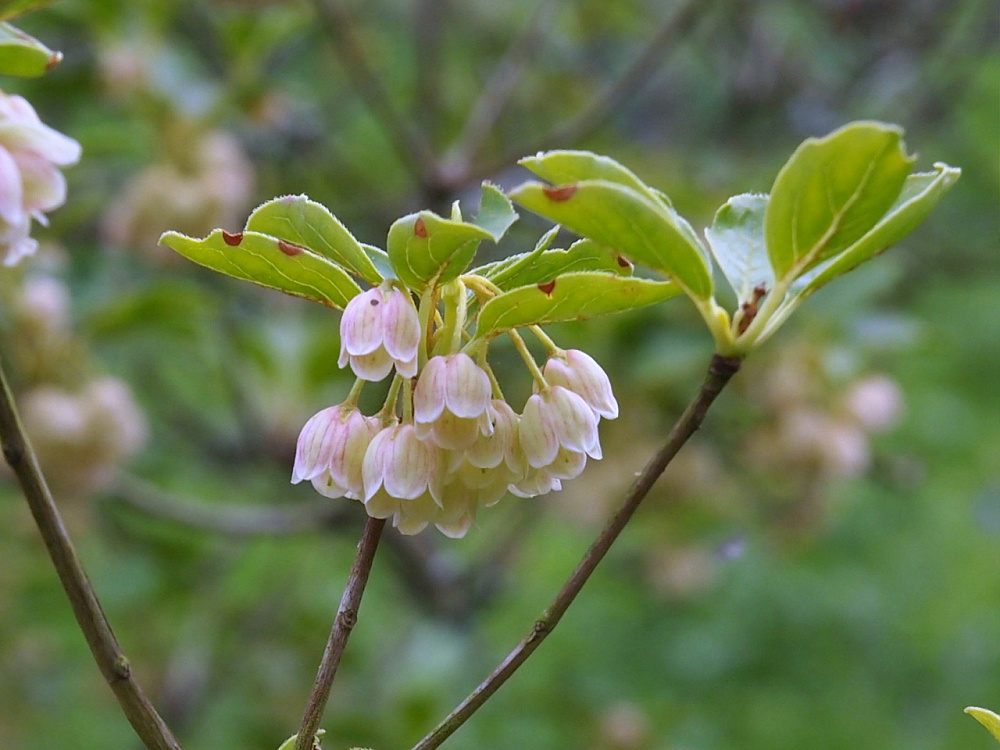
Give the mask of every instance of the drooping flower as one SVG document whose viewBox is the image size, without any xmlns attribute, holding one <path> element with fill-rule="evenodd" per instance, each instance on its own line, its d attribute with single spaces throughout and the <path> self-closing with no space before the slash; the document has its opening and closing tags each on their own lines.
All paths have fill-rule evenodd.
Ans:
<svg viewBox="0 0 1000 750">
<path fill-rule="evenodd" d="M 363 462 L 366 450 L 381 426 L 377 418 L 365 416 L 355 407 L 342 404 L 324 409 L 312 417 L 303 428 L 298 439 L 295 462 L 291 480 L 293 484 L 305 480 L 311 481 L 314 487 L 319 493 L 331 498 L 344 497 L 359 499 L 363 496 Z"/>
<path fill-rule="evenodd" d="M 573 453 L 585 454 L 597 459 L 602 458 L 597 427 L 597 416 L 582 397 L 564 387 L 555 385 L 534 394 L 526 402 L 519 425 L 520 444 L 529 465 L 533 468 L 549 467 L 556 461 L 561 448 Z"/>
<path fill-rule="evenodd" d="M 394 365 L 400 375 L 413 378 L 417 372 L 417 355 L 420 338 L 420 326 L 417 312 L 408 294 L 395 287 L 386 288 L 382 286 L 357 295 L 346 305 L 340 324 L 341 348 L 338 363 L 341 368 L 349 365 L 358 377 L 370 381 L 379 381 L 388 376 Z"/>
<path fill-rule="evenodd" d="M 373 438 L 366 451 L 363 463 L 364 500 L 367 504 L 382 487 L 389 496 L 402 500 L 414 500 L 427 491 L 440 468 L 441 458 L 440 450 L 432 442 L 420 440 L 412 423 L 407 423 L 384 428 Z"/>
<path fill-rule="evenodd" d="M 421 373 L 413 392 L 413 414 L 418 437 L 432 441 L 441 448 L 454 450 L 468 448 L 482 435 L 492 435 L 493 427 L 487 410 L 491 397 L 491 387 L 488 375 L 466 353 L 432 357 Z"/>
<path fill-rule="evenodd" d="M 57 167 L 72 165 L 78 161 L 81 151 L 77 142 L 42 123 L 30 104 L 21 96 L 9 96 L 0 91 L 0 251 L 4 252 L 4 265 L 11 266 L 37 249 L 37 241 L 29 237 L 32 218 L 43 225 L 47 224 L 45 213 L 58 207 L 66 200 L 66 181 Z"/>
<path fill-rule="evenodd" d="M 593 410 L 597 416 L 612 419 L 617 418 L 619 411 L 617 402 L 614 396 L 608 376 L 596 361 L 583 351 L 571 349 L 550 356 L 543 368 L 543 374 L 550 385 L 561 386 L 579 395 Z"/>
</svg>

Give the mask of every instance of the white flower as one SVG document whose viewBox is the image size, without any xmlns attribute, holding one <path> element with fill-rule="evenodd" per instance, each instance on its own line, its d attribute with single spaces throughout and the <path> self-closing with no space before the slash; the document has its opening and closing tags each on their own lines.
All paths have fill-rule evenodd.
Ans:
<svg viewBox="0 0 1000 750">
<path fill-rule="evenodd" d="M 331 498 L 342 497 L 360 499 L 363 493 L 363 460 L 368 446 L 381 427 L 379 419 L 364 416 L 355 407 L 338 405 L 324 409 L 307 421 L 300 434 L 297 444 L 295 461 L 291 480 L 293 484 L 308 479 L 319 493 Z"/>
<path fill-rule="evenodd" d="M 338 363 L 341 368 L 348 364 L 358 377 L 370 381 L 380 381 L 388 375 L 394 365 L 399 373 L 406 377 L 414 377 L 417 372 L 417 355 L 420 339 L 420 326 L 417 312 L 408 294 L 395 287 L 389 288 L 378 287 L 357 295 L 346 306 L 341 321 L 341 348 Z"/>
<path fill-rule="evenodd" d="M 551 356 L 543 366 L 543 374 L 550 385 L 556 385 L 564 387 L 580 396 L 593 410 L 598 417 L 614 419 L 618 416 L 619 410 L 608 376 L 596 361 L 583 351 L 571 349 Z"/>
<path fill-rule="evenodd" d="M 472 445 L 480 435 L 490 435 L 494 431 L 487 409 L 490 403 L 491 387 L 488 375 L 465 353 L 432 357 L 422 371 L 413 392 L 413 414 L 418 435 L 423 439 L 429 439 L 444 449 L 465 449 Z"/>
<path fill-rule="evenodd" d="M 585 454 L 597 459 L 601 457 L 596 414 L 581 396 L 557 384 L 529 397 L 525 405 L 519 425 L 520 444 L 529 466 L 536 469 L 551 466 L 558 460 L 561 448 L 573 453 Z M 568 460 L 564 457 L 559 464 L 571 464 L 573 459 Z"/>
<path fill-rule="evenodd" d="M 37 242 L 29 236 L 32 218 L 45 226 L 47 222 L 44 212 L 54 210 L 66 200 L 66 181 L 57 167 L 77 163 L 82 149 L 76 141 L 43 124 L 29 103 L 20 96 L 9 96 L 0 91 L 0 251 L 5 252 L 4 265 L 11 266 L 37 249 Z"/>
<path fill-rule="evenodd" d="M 382 487 L 390 497 L 405 500 L 413 500 L 425 493 L 439 470 L 441 455 L 439 449 L 432 443 L 420 440 L 412 423 L 383 428 L 372 440 L 365 454 L 363 465 L 364 496 L 366 505 Z"/>
</svg>

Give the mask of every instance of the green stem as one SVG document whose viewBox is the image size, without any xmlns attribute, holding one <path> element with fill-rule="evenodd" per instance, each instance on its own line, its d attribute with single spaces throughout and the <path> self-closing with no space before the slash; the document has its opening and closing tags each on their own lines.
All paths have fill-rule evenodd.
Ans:
<svg viewBox="0 0 1000 750">
<path fill-rule="evenodd" d="M 566 583 L 549 606 L 535 622 L 529 632 L 485 681 L 481 684 L 429 734 L 411 750 L 434 750 L 470 718 L 528 658 L 555 627 L 657 480 L 681 448 L 700 426 L 710 406 L 739 368 L 742 360 L 716 355 L 712 359 L 700 391 L 681 415 L 671 431 L 664 446 L 652 457 L 626 494 L 621 506 L 586 553 Z"/>
<path fill-rule="evenodd" d="M 150 702 L 133 676 L 130 664 L 121 648 L 73 546 L 21 423 L 4 371 L 0 365 L 0 443 L 7 461 L 16 476 L 78 623 L 97 665 L 137 735 L 149 750 L 182 750 L 181 746 Z"/>
<path fill-rule="evenodd" d="M 516 330 L 512 329 L 507 332 L 513 341 L 515 347 L 525 363 L 536 383 L 543 389 L 548 387 L 548 383 L 542 372 L 535 361 L 522 337 L 518 334 Z"/>
<path fill-rule="evenodd" d="M 408 379 L 397 373 L 394 377 L 382 409 L 377 413 L 383 424 L 385 424 L 395 418 L 395 409 L 399 391 L 403 381 Z"/>
<path fill-rule="evenodd" d="M 535 336 L 543 345 L 547 350 L 550 356 L 555 355 L 563 351 L 538 325 L 532 325 L 528 327 Z"/>
</svg>

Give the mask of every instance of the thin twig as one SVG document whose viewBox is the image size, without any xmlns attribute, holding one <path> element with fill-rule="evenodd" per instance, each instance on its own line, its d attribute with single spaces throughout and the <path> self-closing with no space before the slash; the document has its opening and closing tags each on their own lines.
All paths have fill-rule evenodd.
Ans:
<svg viewBox="0 0 1000 750">
<path fill-rule="evenodd" d="M 651 459 L 628 491 L 620 508 L 604 528 L 553 601 L 534 624 L 530 631 L 485 681 L 481 684 L 429 734 L 411 750 L 432 750 L 438 747 L 492 696 L 496 691 L 524 662 L 555 627 L 659 477 L 679 450 L 700 426 L 709 407 L 739 368 L 741 360 L 714 355 L 700 391 L 678 419 L 661 450 Z"/>
<path fill-rule="evenodd" d="M 344 525 L 349 521 L 351 506 L 347 503 L 338 503 L 325 500 L 288 506 L 262 506 L 223 504 L 208 505 L 180 499 L 167 494 L 145 482 L 134 478 L 124 477 L 117 482 L 110 495 L 113 500 L 151 516 L 194 529 L 233 537 L 260 536 L 275 536 L 314 532 L 322 528 Z"/>
<path fill-rule="evenodd" d="M 0 365 L 0 440 L 5 458 L 16 475 L 62 585 L 70 601 L 74 614 L 100 670 L 136 733 L 149 750 L 182 750 L 181 746 L 147 698 L 132 674 L 130 666 L 110 626 L 73 546 L 38 464 L 36 457 L 24 432 L 4 371 Z"/>
<path fill-rule="evenodd" d="M 425 184 L 432 180 L 437 171 L 437 162 L 423 134 L 401 115 L 394 105 L 381 80 L 372 67 L 364 50 L 349 11 L 341 0 L 312 0 L 335 52 L 345 70 L 350 83 L 369 109 L 379 120 L 385 129 L 402 161 L 421 184 Z"/>
<path fill-rule="evenodd" d="M 664 52 L 676 38 L 688 32 L 705 13 L 706 5 L 689 0 L 679 0 L 670 15 L 664 20 L 643 49 L 626 69 L 581 111 L 564 124 L 527 145 L 508 152 L 495 161 L 478 166 L 474 174 L 469 175 L 469 180 L 478 175 L 487 175 L 507 167 L 525 154 L 552 148 L 566 148 L 574 146 L 582 139 L 598 128 L 630 98 L 636 94 L 663 65 L 669 56 Z"/>
<path fill-rule="evenodd" d="M 385 519 L 368 518 L 359 544 L 358 549 L 324 653 L 313 689 L 310 695 L 295 744 L 295 750 L 313 750 L 315 738 L 345 646 L 357 620 L 358 611 L 377 548 L 385 523 Z"/>
<path fill-rule="evenodd" d="M 457 165 L 467 165 L 477 160 L 496 123 L 509 103 L 512 95 L 537 49 L 542 38 L 554 19 L 561 5 L 561 0 L 539 0 L 535 10 L 518 37 L 510 46 L 474 104 L 455 146 L 451 149 L 452 159 Z"/>
</svg>

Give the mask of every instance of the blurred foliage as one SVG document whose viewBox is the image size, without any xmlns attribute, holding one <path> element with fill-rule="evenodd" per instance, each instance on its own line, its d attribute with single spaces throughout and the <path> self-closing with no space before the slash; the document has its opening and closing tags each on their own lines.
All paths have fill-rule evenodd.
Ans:
<svg viewBox="0 0 1000 750">
<path fill-rule="evenodd" d="M 257 0 L 63 0 L 17 20 L 20 27 L 66 57 L 42 79 L 2 81 L 3 89 L 27 96 L 47 122 L 81 141 L 85 158 L 68 172 L 70 201 L 53 215 L 45 252 L 2 284 L 1 346 L 23 400 L 44 387 L 79 405 L 77 447 L 56 447 L 46 466 L 67 485 L 57 495 L 97 590 L 140 679 L 189 749 L 274 749 L 296 728 L 350 563 L 362 513 L 346 502 L 334 509 L 288 481 L 296 433 L 311 413 L 344 397 L 350 382 L 337 369 L 337 316 L 317 306 L 214 276 L 154 246 L 161 230 L 237 229 L 255 204 L 284 193 L 304 193 L 330 207 L 362 241 L 380 243 L 391 221 L 406 211 L 468 201 L 483 176 L 510 188 L 524 177 L 513 160 L 543 147 L 575 146 L 607 153 L 666 191 L 697 227 L 731 194 L 763 189 L 799 140 L 862 117 L 901 123 L 911 147 L 963 168 L 964 176 L 927 223 L 887 255 L 810 300 L 793 323 L 747 364 L 548 643 L 452 742 L 458 747 L 599 750 L 844 749 L 968 750 L 993 741 L 961 712 L 967 704 L 1000 706 L 1000 311 L 998 7 L 982 0 L 663 3 L 578 0 L 556 4 L 376 0 L 351 6 L 352 25 L 321 23 L 314 4 Z M 622 404 L 622 418 L 605 426 L 605 459 L 558 496 L 498 506 L 463 542 L 388 534 L 325 719 L 327 747 L 407 748 L 435 724 L 515 643 L 565 578 L 627 484 L 694 390 L 711 348 L 695 312 L 679 299 L 642 313 L 559 327 L 557 342 L 585 348 L 608 368 Z M 135 748 L 135 740 L 91 661 L 15 485 L 4 483 L 0 514 L 0 748 Z M 502 59 L 514 71 L 510 104 L 470 150 L 462 127 Z M 355 84 L 365 76 L 342 52 L 361 48 L 405 130 L 419 133 L 430 155 L 421 162 Z M 587 123 L 579 116 L 632 65 L 651 39 L 660 39 L 622 99 Z M 545 225 L 525 215 L 500 252 L 528 250 Z M 42 410 L 36 441 L 46 429 L 66 440 L 65 409 Z M 92 384 L 111 378 L 123 397 L 97 409 Z M 535 21 L 538 29 L 519 58 L 506 50 Z M 659 26 L 676 13 L 676 34 Z"/>
</svg>

